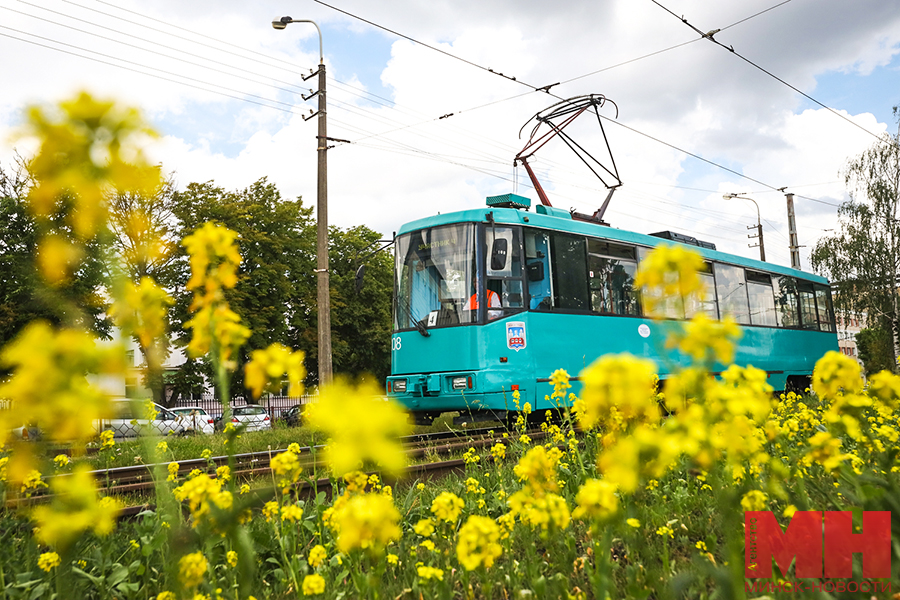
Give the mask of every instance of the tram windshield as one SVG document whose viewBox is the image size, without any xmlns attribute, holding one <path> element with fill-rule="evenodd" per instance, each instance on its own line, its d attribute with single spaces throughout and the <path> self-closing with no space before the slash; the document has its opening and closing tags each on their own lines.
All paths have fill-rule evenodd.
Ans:
<svg viewBox="0 0 900 600">
<path fill-rule="evenodd" d="M 395 273 L 397 289 L 394 308 L 394 329 L 398 330 L 424 326 L 428 327 L 472 323 L 477 320 L 477 302 L 472 301 L 475 290 L 475 225 L 471 223 L 461 223 L 417 231 L 397 237 L 395 259 Z"/>
</svg>

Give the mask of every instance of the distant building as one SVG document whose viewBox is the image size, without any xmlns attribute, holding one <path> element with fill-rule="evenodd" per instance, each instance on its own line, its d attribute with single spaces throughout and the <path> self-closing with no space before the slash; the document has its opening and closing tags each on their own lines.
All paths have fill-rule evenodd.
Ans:
<svg viewBox="0 0 900 600">
<path fill-rule="evenodd" d="M 854 359 L 863 367 L 863 364 L 859 357 L 856 336 L 862 329 L 866 328 L 866 313 L 862 312 L 854 315 L 837 315 L 837 330 L 839 349 L 842 353 Z"/>
</svg>

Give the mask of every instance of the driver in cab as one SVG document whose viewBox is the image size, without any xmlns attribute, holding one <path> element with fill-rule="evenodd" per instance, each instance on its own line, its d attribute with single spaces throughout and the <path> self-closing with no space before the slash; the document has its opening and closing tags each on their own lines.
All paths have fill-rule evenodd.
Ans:
<svg viewBox="0 0 900 600">
<path fill-rule="evenodd" d="M 489 289 L 486 290 L 488 301 L 488 308 L 499 308 L 502 306 L 499 294 Z M 466 305 L 466 310 L 477 310 L 479 306 L 476 290 L 470 298 Z M 502 315 L 502 311 L 496 310 L 488 310 L 488 318 L 492 320 L 498 318 Z"/>
</svg>

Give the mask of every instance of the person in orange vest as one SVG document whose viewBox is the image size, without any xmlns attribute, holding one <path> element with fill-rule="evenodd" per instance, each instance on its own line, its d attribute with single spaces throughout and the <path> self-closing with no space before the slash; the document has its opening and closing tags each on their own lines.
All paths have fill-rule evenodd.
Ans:
<svg viewBox="0 0 900 600">
<path fill-rule="evenodd" d="M 490 308 L 501 308 L 501 302 L 499 294 L 487 288 L 488 306 Z M 466 305 L 466 310 L 477 310 L 479 306 L 476 291 L 470 298 Z M 502 315 L 501 311 L 492 311 L 488 310 L 488 315 L 491 320 Z"/>
</svg>

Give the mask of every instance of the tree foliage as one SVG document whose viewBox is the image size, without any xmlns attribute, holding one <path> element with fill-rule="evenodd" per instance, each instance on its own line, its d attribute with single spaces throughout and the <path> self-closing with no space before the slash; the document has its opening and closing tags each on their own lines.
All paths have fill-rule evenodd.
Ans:
<svg viewBox="0 0 900 600">
<path fill-rule="evenodd" d="M 892 340 L 889 328 L 871 326 L 862 330 L 856 334 L 856 341 L 859 359 L 864 363 L 866 376 L 885 370 L 891 370 L 893 366 L 892 361 Z"/>
<path fill-rule="evenodd" d="M 845 313 L 866 311 L 870 320 L 887 322 L 893 338 L 893 366 L 896 370 L 896 359 L 900 354 L 900 293 L 898 289 L 898 270 L 900 266 L 900 220 L 898 216 L 898 203 L 900 199 L 900 133 L 896 135 L 884 135 L 882 140 L 848 162 L 845 172 L 845 179 L 852 198 L 839 208 L 840 231 L 834 235 L 820 239 L 811 256 L 813 269 L 831 279 L 835 292 L 835 308 Z M 894 113 L 900 125 L 900 116 L 896 107 Z"/>
<path fill-rule="evenodd" d="M 106 306 L 103 291 L 106 279 L 102 261 L 103 247 L 99 236 L 86 242 L 84 255 L 70 278 L 54 290 L 52 302 L 45 286 L 37 275 L 35 267 L 39 226 L 28 207 L 27 197 L 35 184 L 21 159 L 12 169 L 0 169 L 0 348 L 11 341 L 28 322 L 35 319 L 43 319 L 55 324 L 83 321 L 82 325 L 102 338 L 110 334 L 110 324 L 105 315 Z M 57 201 L 62 209 L 56 218 L 58 231 L 66 231 L 64 216 L 71 207 L 70 199 L 63 194 Z"/>
</svg>

